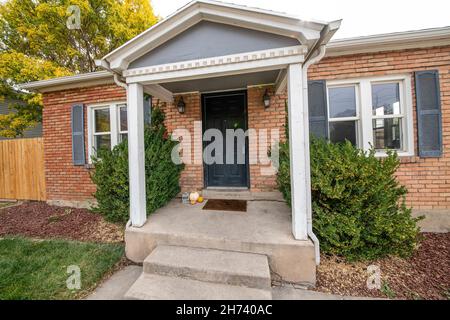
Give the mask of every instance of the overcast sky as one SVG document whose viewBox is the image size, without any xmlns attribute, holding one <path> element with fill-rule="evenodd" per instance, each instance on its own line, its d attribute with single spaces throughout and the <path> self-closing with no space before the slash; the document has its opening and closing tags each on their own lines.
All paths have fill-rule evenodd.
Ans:
<svg viewBox="0 0 450 320">
<path fill-rule="evenodd" d="M 394 32 L 446 26 L 450 26 L 450 0 L 444 0 L 329 0 L 228 0 L 228 2 L 266 9 L 289 13 L 303 19 L 312 19 L 328 21 L 343 19 L 341 28 L 334 38 L 342 38 Z M 187 0 L 151 0 L 156 14 L 165 17 L 191 1 Z"/>
</svg>

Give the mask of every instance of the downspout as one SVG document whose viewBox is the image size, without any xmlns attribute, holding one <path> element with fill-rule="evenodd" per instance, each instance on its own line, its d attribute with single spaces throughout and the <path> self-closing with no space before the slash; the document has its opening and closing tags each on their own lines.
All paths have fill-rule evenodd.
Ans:
<svg viewBox="0 0 450 320">
<path fill-rule="evenodd" d="M 115 84 L 127 90 L 127 84 L 121 80 L 120 79 L 121 75 L 117 72 L 111 69 L 108 62 L 105 60 L 95 60 L 95 62 L 96 66 L 100 67 L 112 73 L 113 75 L 114 80 Z"/>
<path fill-rule="evenodd" d="M 116 73 L 114 73 L 114 81 L 116 84 L 117 85 L 125 89 L 126 91 L 128 88 L 128 87 L 126 83 L 121 80 L 120 79 L 120 75 Z"/>
<path fill-rule="evenodd" d="M 308 112 L 308 70 L 310 66 L 320 61 L 324 57 L 326 50 L 326 45 L 322 45 L 314 51 L 318 51 L 317 55 L 308 59 L 303 65 L 302 72 L 303 80 L 302 78 L 303 92 L 303 102 L 305 110 Z M 311 205 L 312 201 L 311 197 L 311 193 L 309 193 L 307 201 L 309 207 L 307 211 L 307 233 L 310 239 L 313 241 L 315 250 L 315 257 L 316 265 L 320 265 L 320 244 L 319 240 L 313 231 L 312 220 L 312 210 Z M 311 188 L 311 170 L 309 165 L 308 167 L 306 176 L 308 180 L 308 184 Z M 308 157 L 308 163 L 310 163 L 310 154 L 309 143 L 307 143 L 306 157 Z M 305 129 L 309 131 L 309 118 L 307 115 L 305 118 Z"/>
<path fill-rule="evenodd" d="M 108 62 L 104 60 L 96 60 L 95 62 L 96 66 L 100 67 L 112 73 L 115 84 L 123 88 L 127 91 L 128 89 L 128 87 L 126 83 L 121 80 L 120 79 L 121 75 L 115 71 L 110 68 Z M 130 228 L 132 224 L 131 219 L 129 219 L 126 224 L 125 230 L 126 229 Z"/>
</svg>

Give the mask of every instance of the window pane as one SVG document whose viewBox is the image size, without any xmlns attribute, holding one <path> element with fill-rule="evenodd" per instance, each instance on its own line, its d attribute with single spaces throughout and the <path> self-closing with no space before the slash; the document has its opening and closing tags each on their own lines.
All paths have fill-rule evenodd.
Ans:
<svg viewBox="0 0 450 320">
<path fill-rule="evenodd" d="M 341 122 L 331 122 L 330 125 L 330 141 L 334 143 L 345 142 L 345 140 L 351 141 L 350 142 L 354 145 L 356 145 L 356 121 L 345 121 Z"/>
<path fill-rule="evenodd" d="M 399 83 L 388 83 L 386 84 L 376 84 L 372 85 L 372 107 L 374 116 L 395 115 L 401 114 L 400 105 Z"/>
<path fill-rule="evenodd" d="M 94 136 L 94 144 L 95 150 L 98 150 L 102 148 L 109 149 L 110 151 L 111 147 L 111 135 L 109 134 L 105 135 L 100 135 Z"/>
<path fill-rule="evenodd" d="M 357 115 L 356 110 L 356 103 L 355 86 L 346 87 L 332 88 L 329 89 L 330 111 L 330 118 L 354 117 Z"/>
<path fill-rule="evenodd" d="M 395 118 L 391 119 L 373 119 L 373 129 L 374 145 L 375 149 L 385 150 L 386 149 L 395 149 L 399 150 L 402 149 L 401 136 L 401 118 Z"/>
<path fill-rule="evenodd" d="M 121 105 L 119 111 L 120 109 L 120 131 L 126 131 L 128 130 L 127 123 L 127 109 L 126 105 Z"/>
<path fill-rule="evenodd" d="M 110 113 L 109 109 L 96 109 L 98 110 L 94 110 L 95 120 L 95 132 L 110 132 Z"/>
<path fill-rule="evenodd" d="M 120 134 L 120 141 L 122 141 L 126 140 L 128 136 L 127 133 L 122 133 L 124 134 Z"/>
</svg>

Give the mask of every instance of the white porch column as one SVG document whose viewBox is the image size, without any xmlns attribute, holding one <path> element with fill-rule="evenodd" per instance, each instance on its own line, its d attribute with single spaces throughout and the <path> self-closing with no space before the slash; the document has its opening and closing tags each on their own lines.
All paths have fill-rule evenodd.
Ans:
<svg viewBox="0 0 450 320">
<path fill-rule="evenodd" d="M 128 139 L 129 161 L 129 180 L 130 202 L 130 211 L 131 225 L 134 227 L 142 227 L 146 221 L 146 195 L 145 172 L 144 133 L 144 117 L 143 94 L 143 86 L 138 83 L 128 84 L 127 96 L 128 102 Z"/>
<path fill-rule="evenodd" d="M 309 148 L 309 137 L 308 126 L 304 126 L 308 112 L 305 107 L 303 96 L 302 77 L 302 64 L 291 64 L 288 68 L 287 81 L 288 79 L 288 108 L 289 130 L 290 156 L 291 192 L 292 214 L 293 234 L 296 240 L 307 240 L 307 222 L 308 210 L 311 210 L 311 205 L 307 203 L 311 200 L 310 180 L 307 175 L 309 171 L 310 162 L 309 155 L 307 155 Z"/>
</svg>

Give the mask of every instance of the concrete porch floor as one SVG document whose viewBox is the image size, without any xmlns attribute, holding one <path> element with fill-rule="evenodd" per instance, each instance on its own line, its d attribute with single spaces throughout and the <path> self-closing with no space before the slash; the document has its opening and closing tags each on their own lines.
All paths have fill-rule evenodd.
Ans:
<svg viewBox="0 0 450 320">
<path fill-rule="evenodd" d="M 297 241 L 292 237 L 291 210 L 283 201 L 248 201 L 247 213 L 202 210 L 204 203 L 192 206 L 182 204 L 180 199 L 175 199 L 165 207 L 152 214 L 145 225 L 141 228 L 128 227 L 125 236 L 127 257 L 132 261 L 140 263 L 159 245 L 183 246 L 232 251 L 264 254 L 268 256 L 271 271 L 279 276 L 285 281 L 307 285 L 314 286 L 316 278 L 316 269 L 314 255 L 314 247 L 311 241 Z"/>
</svg>

